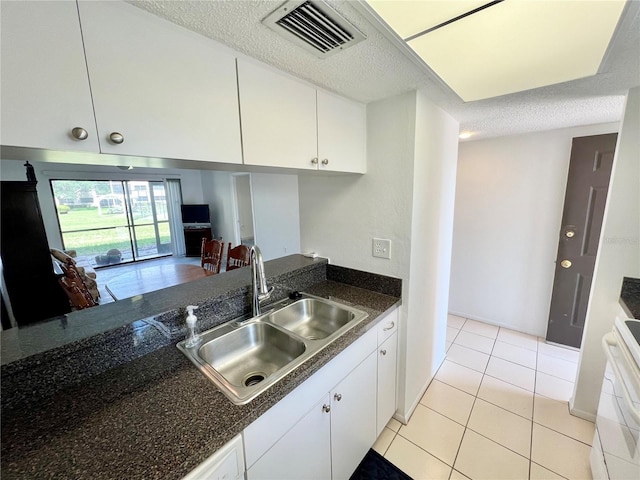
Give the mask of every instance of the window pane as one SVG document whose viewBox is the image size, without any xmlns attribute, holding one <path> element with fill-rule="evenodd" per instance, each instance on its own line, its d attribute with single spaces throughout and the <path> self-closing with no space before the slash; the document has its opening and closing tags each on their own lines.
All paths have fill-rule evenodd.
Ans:
<svg viewBox="0 0 640 480">
<path fill-rule="evenodd" d="M 65 249 L 74 249 L 77 253 L 77 261 L 82 263 L 86 262 L 95 266 L 102 266 L 132 261 L 133 260 L 128 227 L 119 227 L 114 228 L 63 233 L 63 241 Z"/>
</svg>

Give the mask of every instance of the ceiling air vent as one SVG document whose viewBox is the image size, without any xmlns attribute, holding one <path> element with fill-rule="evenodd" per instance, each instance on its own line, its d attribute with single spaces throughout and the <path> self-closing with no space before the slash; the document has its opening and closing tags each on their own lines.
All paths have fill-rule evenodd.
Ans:
<svg viewBox="0 0 640 480">
<path fill-rule="evenodd" d="M 367 38 L 344 18 L 324 2 L 315 0 L 302 1 L 298 0 L 289 0 L 265 18 L 262 23 L 286 38 L 320 58 L 324 58 L 347 48 Z"/>
</svg>

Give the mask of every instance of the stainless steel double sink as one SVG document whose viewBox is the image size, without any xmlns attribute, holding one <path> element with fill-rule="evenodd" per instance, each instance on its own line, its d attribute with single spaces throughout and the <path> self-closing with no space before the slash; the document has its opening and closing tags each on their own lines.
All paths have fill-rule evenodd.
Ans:
<svg viewBox="0 0 640 480">
<path fill-rule="evenodd" d="M 294 300 L 287 299 L 268 306 L 269 310 L 257 317 L 236 319 L 202 333 L 199 345 L 187 348 L 185 340 L 176 345 L 234 404 L 246 404 L 363 320 L 368 317 L 367 312 L 333 301 L 303 293 L 301 298 Z"/>
</svg>

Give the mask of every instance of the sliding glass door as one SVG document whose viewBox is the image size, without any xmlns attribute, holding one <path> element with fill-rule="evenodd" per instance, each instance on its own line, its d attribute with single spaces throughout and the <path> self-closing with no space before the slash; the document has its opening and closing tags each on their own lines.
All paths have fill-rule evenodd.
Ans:
<svg viewBox="0 0 640 480">
<path fill-rule="evenodd" d="M 172 254 L 172 242 L 169 226 L 169 217 L 164 183 L 160 181 L 96 181 L 52 180 L 51 184 L 57 210 L 58 221 L 65 250 L 75 250 L 78 257 L 85 262 L 97 266 L 103 266 L 157 257 Z"/>
</svg>

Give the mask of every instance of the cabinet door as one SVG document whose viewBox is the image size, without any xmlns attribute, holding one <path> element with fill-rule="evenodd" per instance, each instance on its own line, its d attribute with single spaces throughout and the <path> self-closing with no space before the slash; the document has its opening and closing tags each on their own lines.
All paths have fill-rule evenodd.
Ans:
<svg viewBox="0 0 640 480">
<path fill-rule="evenodd" d="M 395 333 L 378 348 L 378 366 L 377 399 L 377 428 L 376 437 L 380 435 L 385 426 L 396 411 L 397 351 L 397 333 Z"/>
<path fill-rule="evenodd" d="M 318 138 L 318 148 L 319 168 L 323 170 L 345 172 L 366 173 L 366 106 L 322 91 L 317 91 Z"/>
<path fill-rule="evenodd" d="M 36 1 L 6 2 L 1 3 L 1 55 L 2 59 L 1 80 L 1 132 L 0 144 L 5 145 L 62 150 L 98 152 L 98 145 L 77 9 L 75 1 Z M 86 130 L 88 137 L 84 140 L 76 140 L 71 133 L 76 126 Z"/>
<path fill-rule="evenodd" d="M 247 471 L 247 480 L 292 480 L 309 479 L 326 480 L 331 478 L 331 462 L 330 431 L 331 425 L 330 414 L 325 407 L 330 407 L 329 397 L 325 395 L 307 414 L 272 447 Z"/>
<path fill-rule="evenodd" d="M 331 440 L 332 480 L 343 480 L 349 478 L 376 439 L 376 373 L 377 361 L 375 352 L 369 356 L 334 388 L 330 394 L 332 402 L 331 415 Z"/>
<path fill-rule="evenodd" d="M 244 164 L 294 168 L 301 169 L 317 169 L 317 163 L 312 163 L 313 159 L 317 159 L 316 102 L 316 90 L 300 82 L 250 62 L 238 58 L 238 75 L 244 159 Z"/>
<path fill-rule="evenodd" d="M 241 151 L 235 58 L 212 41 L 125 3 L 105 1 L 79 1 L 79 9 L 100 143 L 100 152 L 105 153 L 221 162 L 226 163 L 241 163 Z M 125 137 L 122 144 L 115 144 L 109 139 L 114 131 Z"/>
</svg>

